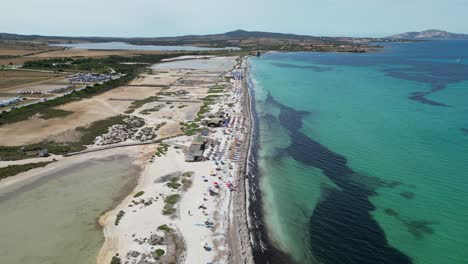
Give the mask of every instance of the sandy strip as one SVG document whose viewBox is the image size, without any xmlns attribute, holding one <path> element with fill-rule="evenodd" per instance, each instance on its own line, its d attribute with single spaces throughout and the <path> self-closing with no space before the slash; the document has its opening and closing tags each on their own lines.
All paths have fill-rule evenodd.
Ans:
<svg viewBox="0 0 468 264">
<path fill-rule="evenodd" d="M 98 263 L 109 263 L 116 252 L 126 252 L 135 251 L 148 253 L 159 248 L 166 250 L 165 246 L 152 246 L 148 244 L 140 245 L 135 239 L 147 238 L 152 234 L 164 235 L 164 232 L 158 231 L 158 227 L 165 224 L 171 228 L 179 230 L 183 234 L 187 249 L 186 256 L 180 256 L 179 260 L 186 259 L 191 261 L 187 263 L 206 263 L 212 258 L 213 252 L 204 251 L 201 246 L 202 242 L 212 243 L 209 230 L 202 225 L 206 217 L 196 208 L 203 202 L 205 206 L 214 210 L 214 201 L 203 201 L 206 185 L 201 176 L 208 176 L 212 167 L 210 162 L 186 163 L 182 151 L 171 148 L 165 156 L 156 159 L 146 167 L 135 191 L 126 198 L 118 207 L 102 216 L 99 223 L 104 226 L 106 241 L 99 254 Z M 174 191 L 166 185 L 167 181 L 163 181 L 163 177 L 172 173 L 195 171 L 191 178 L 193 183 L 191 188 L 185 192 Z M 179 211 L 175 219 L 162 214 L 164 203 L 163 198 L 176 193 L 182 194 L 183 198 L 178 205 Z M 133 200 L 149 199 L 154 198 L 153 203 L 147 206 L 141 205 L 129 207 Z M 117 227 L 114 223 L 117 215 L 121 210 L 126 212 Z M 132 196 L 138 191 L 144 191 L 144 194 L 137 199 Z M 187 214 L 191 210 L 191 215 Z"/>
<path fill-rule="evenodd" d="M 219 170 L 215 170 L 215 162 L 211 160 L 199 162 L 185 162 L 185 155 L 182 147 L 190 145 L 191 137 L 181 137 L 165 141 L 171 146 L 165 155 L 148 160 L 137 186 L 116 208 L 102 216 L 100 220 L 106 239 L 97 260 L 98 264 L 109 264 L 113 256 L 121 258 L 122 262 L 131 264 L 148 263 L 254 263 L 246 217 L 246 198 L 244 173 L 246 154 L 249 144 L 248 136 L 246 132 L 250 131 L 250 119 L 244 117 L 249 115 L 249 109 L 243 108 L 248 102 L 247 87 L 239 82 L 232 84 L 231 93 L 223 98 L 218 104 L 213 106 L 214 112 L 224 107 L 236 120 L 235 125 L 228 128 L 217 128 L 209 137 L 217 142 L 220 154 L 225 163 L 219 165 Z M 183 241 L 176 250 L 171 243 L 154 244 L 149 242 L 155 237 L 164 237 L 166 233 L 157 229 L 162 225 L 168 225 Z M 194 172 L 190 178 L 192 185 L 187 190 L 171 189 L 167 184 L 172 177 L 185 178 L 179 175 L 185 172 Z M 171 216 L 162 214 L 167 196 L 179 193 L 183 197 L 176 205 L 177 212 Z M 158 261 L 151 256 L 158 249 L 164 250 L 167 254 Z M 240 157 L 228 162 L 229 153 Z M 236 139 L 241 141 L 241 148 L 235 146 Z M 233 102 L 236 97 L 234 107 L 226 107 L 227 104 Z M 218 193 L 210 196 L 209 187 Z M 119 214 L 123 215 L 116 226 L 116 220 Z M 133 195 L 143 191 L 143 195 L 137 197 Z M 229 188 L 230 183 L 234 184 L 234 191 Z M 213 223 L 212 227 L 206 225 L 206 221 Z M 216 182 L 220 188 L 214 188 Z M 209 250 L 204 249 L 204 245 L 208 246 Z"/>
<path fill-rule="evenodd" d="M 239 167 L 236 178 L 239 191 L 234 194 L 229 204 L 230 214 L 228 232 L 229 245 L 231 254 L 229 256 L 228 263 L 233 264 L 241 263 L 248 264 L 254 264 L 254 259 L 250 231 L 248 221 L 248 211 L 249 189 L 247 174 L 247 165 L 253 125 L 252 126 L 251 100 L 246 79 L 242 80 L 243 97 L 242 106 L 243 112 L 243 116 L 246 120 L 245 125 L 245 131 L 246 131 L 244 144 L 242 146 Z M 244 59 L 243 66 L 248 67 L 246 60 Z"/>
</svg>

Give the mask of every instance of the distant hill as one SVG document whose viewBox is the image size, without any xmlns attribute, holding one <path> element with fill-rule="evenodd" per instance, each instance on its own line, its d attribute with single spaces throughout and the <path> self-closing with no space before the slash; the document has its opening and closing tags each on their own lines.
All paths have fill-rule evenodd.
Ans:
<svg viewBox="0 0 468 264">
<path fill-rule="evenodd" d="M 331 51 L 354 52 L 365 52 L 377 48 L 367 43 L 373 39 L 361 38 L 339 37 L 322 37 L 302 35 L 254 31 L 237 30 L 220 34 L 198 35 L 192 35 L 169 37 L 149 37 L 129 38 L 107 37 L 72 37 L 52 36 L 24 35 L 0 33 L 0 41 L 32 42 L 45 44 L 56 43 L 102 42 L 117 41 L 140 45 L 190 45 L 202 47 L 236 47 L 253 50 L 257 49 L 266 50 L 303 51 Z"/>
<path fill-rule="evenodd" d="M 431 30 L 427 30 L 419 32 L 408 32 L 391 36 L 387 37 L 387 38 L 392 39 L 468 39 L 468 34 L 462 34 L 452 33 L 445 31 L 441 30 L 429 29 Z"/>
<path fill-rule="evenodd" d="M 89 42 L 102 41 L 115 41 L 134 42 L 136 41 L 141 42 L 168 41 L 172 40 L 185 41 L 189 40 L 192 41 L 197 41 L 210 39 L 211 40 L 226 40 L 256 38 L 283 39 L 308 40 L 315 39 L 315 40 L 326 39 L 332 40 L 340 38 L 328 37 L 320 37 L 305 35 L 301 35 L 282 33 L 278 33 L 255 31 L 237 30 L 219 34 L 197 35 L 190 35 L 167 37 L 140 37 L 136 38 L 112 37 L 99 37 L 81 36 L 74 37 L 52 36 L 30 35 L 24 35 L 5 33 L 0 33 L 0 40 L 43 40 L 47 41 L 74 40 L 91 41 Z"/>
</svg>

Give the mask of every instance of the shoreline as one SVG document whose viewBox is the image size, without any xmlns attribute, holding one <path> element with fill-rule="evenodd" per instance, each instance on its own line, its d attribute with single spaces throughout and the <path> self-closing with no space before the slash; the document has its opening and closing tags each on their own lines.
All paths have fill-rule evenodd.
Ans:
<svg viewBox="0 0 468 264">
<path fill-rule="evenodd" d="M 230 203 L 232 207 L 228 234 L 231 243 L 229 244 L 231 252 L 239 252 L 239 254 L 231 254 L 227 262 L 233 264 L 242 263 L 249 264 L 254 262 L 253 248 L 248 209 L 250 196 L 249 192 L 248 163 L 252 137 L 252 133 L 254 128 L 252 119 L 251 104 L 252 102 L 248 85 L 247 80 L 249 72 L 248 56 L 244 60 L 246 67 L 244 72 L 245 76 L 242 82 L 243 90 L 243 112 L 244 118 L 247 120 L 246 125 L 245 141 L 243 145 L 241 163 L 237 175 L 237 179 L 241 193 L 236 193 Z"/>
<path fill-rule="evenodd" d="M 259 139 L 260 135 L 259 117 L 256 113 L 255 102 L 255 94 L 254 90 L 255 86 L 254 80 L 251 74 L 251 68 L 250 66 L 246 79 L 250 102 L 249 106 L 251 122 L 251 134 L 246 163 L 247 167 L 246 176 L 248 188 L 246 190 L 248 198 L 246 210 L 248 219 L 248 226 L 250 230 L 251 247 L 253 253 L 253 257 L 257 262 L 262 263 L 280 264 L 285 263 L 295 263 L 291 257 L 277 248 L 269 238 L 267 229 L 264 223 L 264 213 L 262 205 L 262 195 L 260 187 L 260 175 L 258 167 L 258 154 L 261 147 Z"/>
</svg>

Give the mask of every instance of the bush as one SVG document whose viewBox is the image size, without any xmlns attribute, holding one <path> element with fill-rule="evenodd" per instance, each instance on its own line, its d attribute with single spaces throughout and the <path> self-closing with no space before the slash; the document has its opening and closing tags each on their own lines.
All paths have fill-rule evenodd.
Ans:
<svg viewBox="0 0 468 264">
<path fill-rule="evenodd" d="M 144 191 L 140 191 L 138 192 L 132 197 L 136 198 L 142 196 L 144 193 Z"/>
<path fill-rule="evenodd" d="M 113 223 L 117 226 L 120 222 L 120 221 L 123 217 L 125 214 L 125 212 L 121 210 L 121 212 L 120 210 L 116 217 L 115 223 Z"/>
<path fill-rule="evenodd" d="M 169 180 L 171 181 L 167 183 L 167 186 L 173 189 L 177 189 L 182 185 L 179 183 L 179 179 L 178 177 L 174 177 Z"/>
<path fill-rule="evenodd" d="M 180 195 L 178 194 L 172 194 L 174 195 L 170 195 L 166 197 L 165 202 L 168 204 L 174 205 L 175 204 L 180 200 Z"/>
<path fill-rule="evenodd" d="M 192 181 L 187 179 L 182 179 L 182 183 L 184 187 L 185 190 L 191 187 L 192 183 Z"/>
<path fill-rule="evenodd" d="M 167 196 L 164 201 L 165 201 L 165 205 L 163 210 L 163 214 L 166 215 L 171 215 L 175 213 L 176 212 L 176 208 L 175 210 L 174 206 L 180 199 L 180 195 L 178 194 L 172 194 L 174 195 Z"/>
<path fill-rule="evenodd" d="M 167 207 L 166 209 L 166 206 L 163 210 L 163 215 L 171 215 L 176 212 L 176 209 L 171 207 Z"/>
<path fill-rule="evenodd" d="M 120 258 L 117 256 L 113 256 L 112 260 L 111 260 L 110 264 L 120 264 L 122 263 Z"/>
<path fill-rule="evenodd" d="M 169 145 L 163 143 L 158 147 L 157 148 L 155 155 L 159 157 L 160 157 L 166 154 L 167 151 L 169 147 Z"/>
<path fill-rule="evenodd" d="M 60 109 L 50 108 L 46 109 L 45 109 L 39 112 L 41 118 L 44 119 L 49 119 L 59 117 L 63 117 L 72 114 L 73 112 Z"/>
<path fill-rule="evenodd" d="M 0 169 L 0 181 L 5 178 L 30 170 L 36 168 L 43 167 L 51 163 L 52 162 L 39 162 L 37 163 L 33 163 L 18 165 L 11 165 L 1 168 Z"/>
<path fill-rule="evenodd" d="M 189 172 L 185 172 L 181 175 L 185 177 L 190 177 L 195 173 L 192 171 L 187 171 Z"/>
<path fill-rule="evenodd" d="M 166 232 L 172 231 L 172 229 L 165 224 L 160 226 L 159 225 L 158 230 L 160 230 Z"/>
<path fill-rule="evenodd" d="M 158 259 L 165 254 L 165 251 L 162 249 L 156 249 L 154 253 L 156 259 Z"/>
</svg>

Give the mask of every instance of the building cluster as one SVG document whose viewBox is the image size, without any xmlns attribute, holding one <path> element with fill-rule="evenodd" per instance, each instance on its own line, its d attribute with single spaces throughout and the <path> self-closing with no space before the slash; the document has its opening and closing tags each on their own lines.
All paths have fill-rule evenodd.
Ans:
<svg viewBox="0 0 468 264">
<path fill-rule="evenodd" d="M 228 113 L 220 112 L 214 115 L 210 115 L 209 114 L 208 119 L 203 119 L 201 122 L 201 124 L 209 127 L 227 127 L 229 124 L 231 120 L 231 118 Z"/>
<path fill-rule="evenodd" d="M 188 148 L 185 155 L 185 160 L 189 162 L 198 161 L 204 160 L 203 159 L 203 153 L 205 149 L 206 145 L 206 139 L 200 135 L 197 135 L 193 140 L 191 144 Z"/>
<path fill-rule="evenodd" d="M 85 73 L 78 73 L 76 74 L 75 74 L 69 78 L 69 82 L 73 84 L 81 84 L 92 83 L 105 82 L 114 79 L 120 78 L 119 74 L 114 75 L 112 74 L 105 74 Z"/>
<path fill-rule="evenodd" d="M 62 93 L 69 89 L 76 87 L 73 85 L 68 85 L 68 86 L 56 88 L 48 91 L 50 93 Z"/>
<path fill-rule="evenodd" d="M 242 69 L 236 69 L 232 71 L 232 75 L 234 80 L 242 80 L 244 76 L 244 70 Z"/>
<path fill-rule="evenodd" d="M 22 99 L 19 97 L 13 97 L 15 98 L 11 98 L 0 102 L 0 107 L 3 107 L 20 102 Z"/>
<path fill-rule="evenodd" d="M 225 74 L 224 76 L 226 79 L 237 80 L 242 80 L 244 76 L 244 70 L 241 68 L 237 68 L 232 71 Z"/>
<path fill-rule="evenodd" d="M 19 91 L 16 93 L 21 94 L 41 94 L 44 92 L 40 91 Z"/>
</svg>

